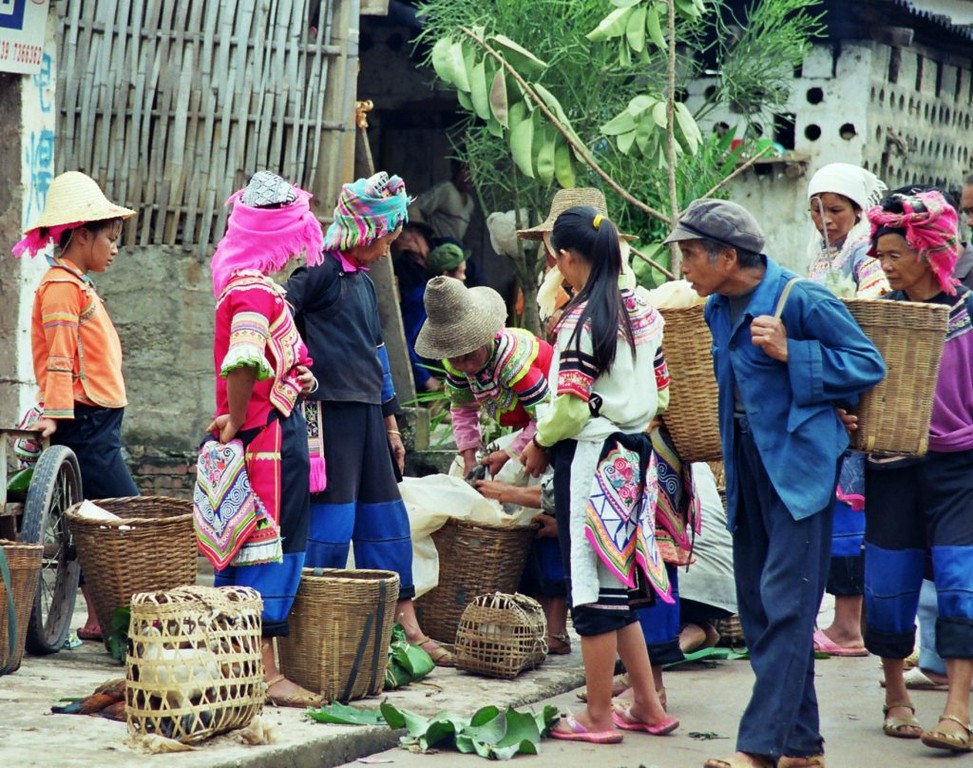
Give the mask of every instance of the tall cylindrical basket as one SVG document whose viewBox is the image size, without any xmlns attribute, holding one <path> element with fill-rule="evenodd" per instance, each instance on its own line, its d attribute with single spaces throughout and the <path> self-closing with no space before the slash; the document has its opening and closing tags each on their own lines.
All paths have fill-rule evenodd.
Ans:
<svg viewBox="0 0 973 768">
<path fill-rule="evenodd" d="M 40 544 L 24 544 L 0 539 L 0 547 L 6 560 L 10 582 L 0 578 L 0 675 L 16 671 L 20 666 L 24 652 L 26 635 L 41 567 L 44 547 Z M 13 609 L 12 614 L 9 610 L 11 596 Z"/>
</svg>

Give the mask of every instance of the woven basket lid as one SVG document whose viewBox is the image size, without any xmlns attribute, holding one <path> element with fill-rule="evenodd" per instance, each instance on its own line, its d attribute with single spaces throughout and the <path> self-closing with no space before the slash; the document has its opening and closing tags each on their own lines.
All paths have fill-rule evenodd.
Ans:
<svg viewBox="0 0 973 768">
<path fill-rule="evenodd" d="M 498 292 L 488 287 L 467 288 L 462 281 L 446 276 L 439 276 L 430 280 L 425 288 L 424 301 L 427 317 L 415 342 L 415 348 L 418 354 L 426 358 L 441 359 L 456 357 L 467 354 L 489 343 L 504 326 L 507 313 L 505 302 Z"/>
<path fill-rule="evenodd" d="M 136 211 L 115 204 L 109 201 L 97 183 L 90 177 L 78 171 L 69 171 L 59 175 L 52 181 L 48 190 L 45 207 L 40 217 L 25 230 L 25 234 L 39 228 L 48 228 L 66 224 L 91 222 L 119 218 L 128 218 L 135 215 Z"/>
</svg>

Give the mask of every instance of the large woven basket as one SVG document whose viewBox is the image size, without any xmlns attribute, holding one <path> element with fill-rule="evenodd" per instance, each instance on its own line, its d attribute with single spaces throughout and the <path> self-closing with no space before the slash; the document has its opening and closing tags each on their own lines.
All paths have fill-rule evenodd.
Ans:
<svg viewBox="0 0 973 768">
<path fill-rule="evenodd" d="M 513 593 L 518 586 L 536 530 L 535 526 L 502 526 L 472 523 L 451 518 L 446 524 L 432 535 L 439 557 L 439 585 L 415 601 L 421 626 L 426 633 L 437 640 L 448 643 L 454 642 L 463 610 L 478 596 L 494 592 Z"/>
<path fill-rule="evenodd" d="M 0 539 L 0 545 L 6 557 L 11 581 L 9 585 L 0 578 L 0 675 L 16 671 L 20 667 L 24 651 L 26 634 L 42 564 L 43 544 L 24 544 Z M 14 607 L 13 622 L 8 614 L 8 594 L 12 594 Z M 11 637 L 13 641 L 13 646 L 11 651 Z"/>
<path fill-rule="evenodd" d="M 512 679 L 525 670 L 537 668 L 547 656 L 547 623 L 542 607 L 536 600 L 521 594 L 494 593 L 477 597 L 463 612 L 457 631 L 455 648 L 456 666 L 464 670 L 492 677 Z"/>
<path fill-rule="evenodd" d="M 383 691 L 391 635 L 399 589 L 399 579 L 396 573 L 383 570 L 305 569 L 289 619 L 289 635 L 278 640 L 281 670 L 288 678 L 321 695 L 328 701 L 347 701 L 377 695 Z"/>
<path fill-rule="evenodd" d="M 142 593 L 132 596 L 129 634 L 130 648 L 126 662 L 126 717 L 129 730 L 134 735 L 155 734 L 189 743 L 247 725 L 263 708 L 265 696 L 264 672 L 261 649 L 261 597 L 254 589 L 243 587 L 209 587 L 193 585 L 164 592 Z"/>
<path fill-rule="evenodd" d="M 931 414 L 941 355 L 947 329 L 948 306 L 922 303 L 863 299 L 844 299 L 851 314 L 881 353 L 886 365 L 886 378 L 863 396 L 853 413 L 858 416 L 858 429 L 851 435 L 853 447 L 859 450 L 886 454 L 921 455 L 927 451 Z"/>
<path fill-rule="evenodd" d="M 668 409 L 662 416 L 681 459 L 685 462 L 706 461 L 720 461 L 722 457 L 718 418 L 718 392 L 712 362 L 712 336 L 704 318 L 704 304 L 699 304 L 686 308 L 659 308 L 665 322 L 663 349 L 671 381 Z"/>
<path fill-rule="evenodd" d="M 135 593 L 162 591 L 196 583 L 197 557 L 191 501 L 165 497 L 147 496 L 95 500 L 97 506 L 118 516 L 118 521 L 91 520 L 77 514 L 79 503 L 69 508 L 65 515 L 76 547 L 87 590 L 94 604 L 97 617 L 106 637 L 113 612 L 120 607 L 128 607 L 131 598 Z"/>
</svg>

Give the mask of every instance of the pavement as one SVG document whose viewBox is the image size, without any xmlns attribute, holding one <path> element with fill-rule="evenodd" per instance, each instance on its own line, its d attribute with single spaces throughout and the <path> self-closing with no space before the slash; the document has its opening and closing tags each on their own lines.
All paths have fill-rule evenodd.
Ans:
<svg viewBox="0 0 973 768">
<path fill-rule="evenodd" d="M 195 751 L 146 757 L 126 746 L 126 724 L 93 717 L 50 714 L 50 705 L 63 696 L 83 696 L 108 679 L 124 676 L 124 668 L 112 660 L 98 643 L 87 642 L 82 648 L 46 657 L 27 657 L 17 673 L 0 678 L 0 768 L 69 768 L 73 766 L 177 766 L 181 768 L 331 768 L 335 766 L 389 765 L 393 768 L 474 768 L 482 758 L 446 750 L 433 754 L 415 754 L 397 747 L 399 734 L 385 727 L 323 725 L 307 720 L 302 711 L 267 707 L 260 718 L 278 734 L 275 745 L 245 746 L 226 736 L 211 739 Z M 737 724 L 750 692 L 752 674 L 746 661 L 721 661 L 710 667 L 688 665 L 665 672 L 670 711 L 681 720 L 681 728 L 666 738 L 630 732 L 621 745 L 599 746 L 544 740 L 540 755 L 516 757 L 518 764 L 531 768 L 587 766 L 605 768 L 699 768 L 705 759 L 733 753 Z M 830 768 L 885 768 L 889 766 L 936 766 L 947 755 L 924 748 L 918 741 L 887 738 L 880 732 L 882 696 L 877 658 L 828 658 L 817 663 L 817 687 Z M 430 717 L 442 711 L 468 715 L 486 704 L 540 707 L 551 702 L 564 711 L 581 706 L 574 694 L 584 681 L 578 644 L 570 656 L 550 657 L 538 670 L 526 672 L 513 681 L 493 680 L 454 670 L 438 669 L 425 682 L 386 694 L 391 704 Z M 946 699 L 942 692 L 913 692 L 920 722 L 932 726 Z M 973 766 L 970 756 L 959 756 L 949 764 Z M 380 698 L 355 702 L 356 706 L 377 707 Z M 822 627 L 829 623 L 827 603 L 821 618 Z"/>
</svg>

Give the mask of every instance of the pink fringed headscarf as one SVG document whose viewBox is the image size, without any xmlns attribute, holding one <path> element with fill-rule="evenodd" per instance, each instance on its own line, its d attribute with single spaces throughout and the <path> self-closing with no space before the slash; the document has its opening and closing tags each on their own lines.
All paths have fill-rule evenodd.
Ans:
<svg viewBox="0 0 973 768">
<path fill-rule="evenodd" d="M 949 295 L 956 295 L 955 283 L 952 273 L 961 251 L 957 230 L 958 214 L 939 191 L 928 191 L 910 195 L 897 194 L 888 198 L 883 206 L 875 206 L 866 212 L 871 225 L 872 253 L 877 237 L 890 231 L 894 231 L 905 239 L 909 247 L 917 252 L 919 260 L 925 259 L 929 264 L 943 291 Z M 893 212 L 886 209 L 891 202 L 900 202 L 903 212 Z"/>
<path fill-rule="evenodd" d="M 257 208 L 246 205 L 241 198 L 245 189 L 239 190 L 228 199 L 226 205 L 234 205 L 227 224 L 227 231 L 219 243 L 210 264 L 213 280 L 214 296 L 219 297 L 234 273 L 253 269 L 265 275 L 280 270 L 288 261 L 305 252 L 309 267 L 323 262 L 322 242 L 323 238 L 321 224 L 310 210 L 309 201 L 312 194 L 293 186 L 296 199 L 293 203 L 277 208 Z"/>
<path fill-rule="evenodd" d="M 11 250 L 14 256 L 19 258 L 26 252 L 33 258 L 40 252 L 46 249 L 53 242 L 56 246 L 60 241 L 61 235 L 66 231 L 82 226 L 86 222 L 76 222 L 50 227 L 39 227 L 26 232 L 23 238 L 14 245 Z"/>
</svg>

